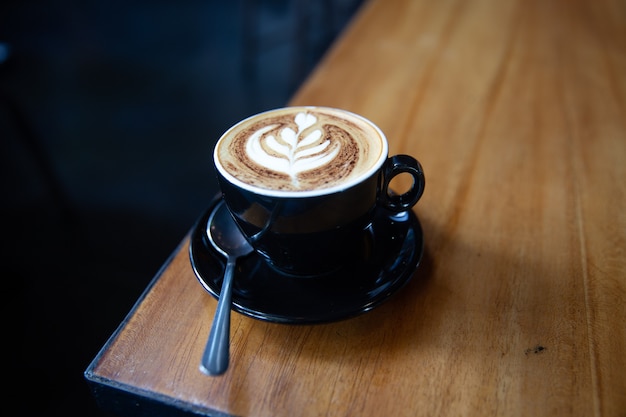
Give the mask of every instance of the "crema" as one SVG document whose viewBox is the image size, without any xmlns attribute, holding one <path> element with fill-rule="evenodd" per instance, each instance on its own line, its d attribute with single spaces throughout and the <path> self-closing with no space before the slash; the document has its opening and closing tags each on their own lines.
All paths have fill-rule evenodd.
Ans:
<svg viewBox="0 0 626 417">
<path fill-rule="evenodd" d="M 288 107 L 258 114 L 242 121 L 224 133 L 216 145 L 214 156 L 216 166 L 221 172 L 242 184 L 262 190 L 293 192 L 323 190 L 347 186 L 367 176 L 381 165 L 386 157 L 386 141 L 382 132 L 373 124 L 360 116 L 343 110 L 321 107 Z"/>
</svg>

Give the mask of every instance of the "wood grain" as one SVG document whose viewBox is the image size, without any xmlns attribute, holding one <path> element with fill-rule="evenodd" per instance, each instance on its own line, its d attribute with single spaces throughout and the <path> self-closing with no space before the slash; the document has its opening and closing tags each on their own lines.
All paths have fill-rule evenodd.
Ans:
<svg viewBox="0 0 626 417">
<path fill-rule="evenodd" d="M 382 306 L 356 318 L 326 325 L 294 326 L 265 323 L 234 313 L 232 317 L 231 369 L 222 377 L 207 377 L 197 370 L 217 302 L 201 289 L 190 266 L 186 240 L 91 367 L 88 377 L 161 395 L 206 413 L 209 409 L 237 416 L 444 416 L 471 415 L 544 416 L 624 416 L 626 411 L 626 37 L 626 2 L 616 1 L 373 0 L 366 3 L 338 41 L 293 98 L 291 104 L 335 106 L 370 117 L 388 136 L 391 154 L 408 153 L 419 159 L 426 173 L 426 192 L 415 209 L 425 231 L 426 255 L 408 286 Z"/>
</svg>

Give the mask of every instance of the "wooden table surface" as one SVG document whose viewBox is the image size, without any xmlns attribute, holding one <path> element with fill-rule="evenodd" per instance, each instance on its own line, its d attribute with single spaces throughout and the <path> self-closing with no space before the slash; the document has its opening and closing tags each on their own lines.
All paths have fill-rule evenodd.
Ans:
<svg viewBox="0 0 626 417">
<path fill-rule="evenodd" d="M 217 303 L 202 289 L 191 268 L 186 238 L 84 374 L 97 395 L 109 388 L 136 396 L 134 416 L 142 413 L 141 398 L 152 398 L 152 405 L 169 404 L 174 409 L 222 415 L 269 417 L 318 416 L 626 416 L 626 3 L 622 0 L 475 0 L 374 0 L 366 2 L 348 27 L 290 103 L 333 106 L 359 113 L 377 123 L 388 136 L 391 154 L 408 153 L 421 160 L 426 176 L 426 192 L 414 209 L 425 235 L 425 255 L 409 284 L 382 305 L 356 318 L 320 325 L 288 325 L 263 322 L 234 312 L 232 316 L 231 368 L 222 377 L 209 377 L 197 370 Z"/>
</svg>

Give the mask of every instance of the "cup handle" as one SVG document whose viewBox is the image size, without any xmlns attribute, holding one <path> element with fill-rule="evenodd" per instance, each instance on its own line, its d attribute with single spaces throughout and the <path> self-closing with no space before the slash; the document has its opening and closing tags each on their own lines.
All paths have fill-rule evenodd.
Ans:
<svg viewBox="0 0 626 417">
<path fill-rule="evenodd" d="M 416 159 L 408 155 L 400 154 L 388 158 L 383 167 L 379 197 L 379 201 L 382 206 L 394 212 L 406 211 L 416 204 L 421 197 L 423 193 L 425 185 L 425 178 L 421 165 Z M 390 194 L 389 185 L 392 179 L 402 173 L 407 173 L 413 177 L 413 183 L 410 189 L 406 192 L 400 195 Z"/>
</svg>

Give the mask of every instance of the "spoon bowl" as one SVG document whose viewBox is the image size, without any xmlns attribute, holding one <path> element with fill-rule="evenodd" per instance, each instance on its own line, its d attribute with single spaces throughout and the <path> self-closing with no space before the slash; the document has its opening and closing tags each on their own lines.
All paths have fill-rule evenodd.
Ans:
<svg viewBox="0 0 626 417">
<path fill-rule="evenodd" d="M 214 248 L 227 259 L 223 281 L 216 311 L 207 343 L 200 365 L 200 370 L 204 373 L 212 376 L 221 375 L 227 370 L 229 363 L 229 351 L 230 321 L 232 286 L 232 281 L 236 265 L 237 259 L 251 253 L 253 249 L 238 228 L 222 200 L 218 204 L 208 220 L 207 235 Z"/>
</svg>

